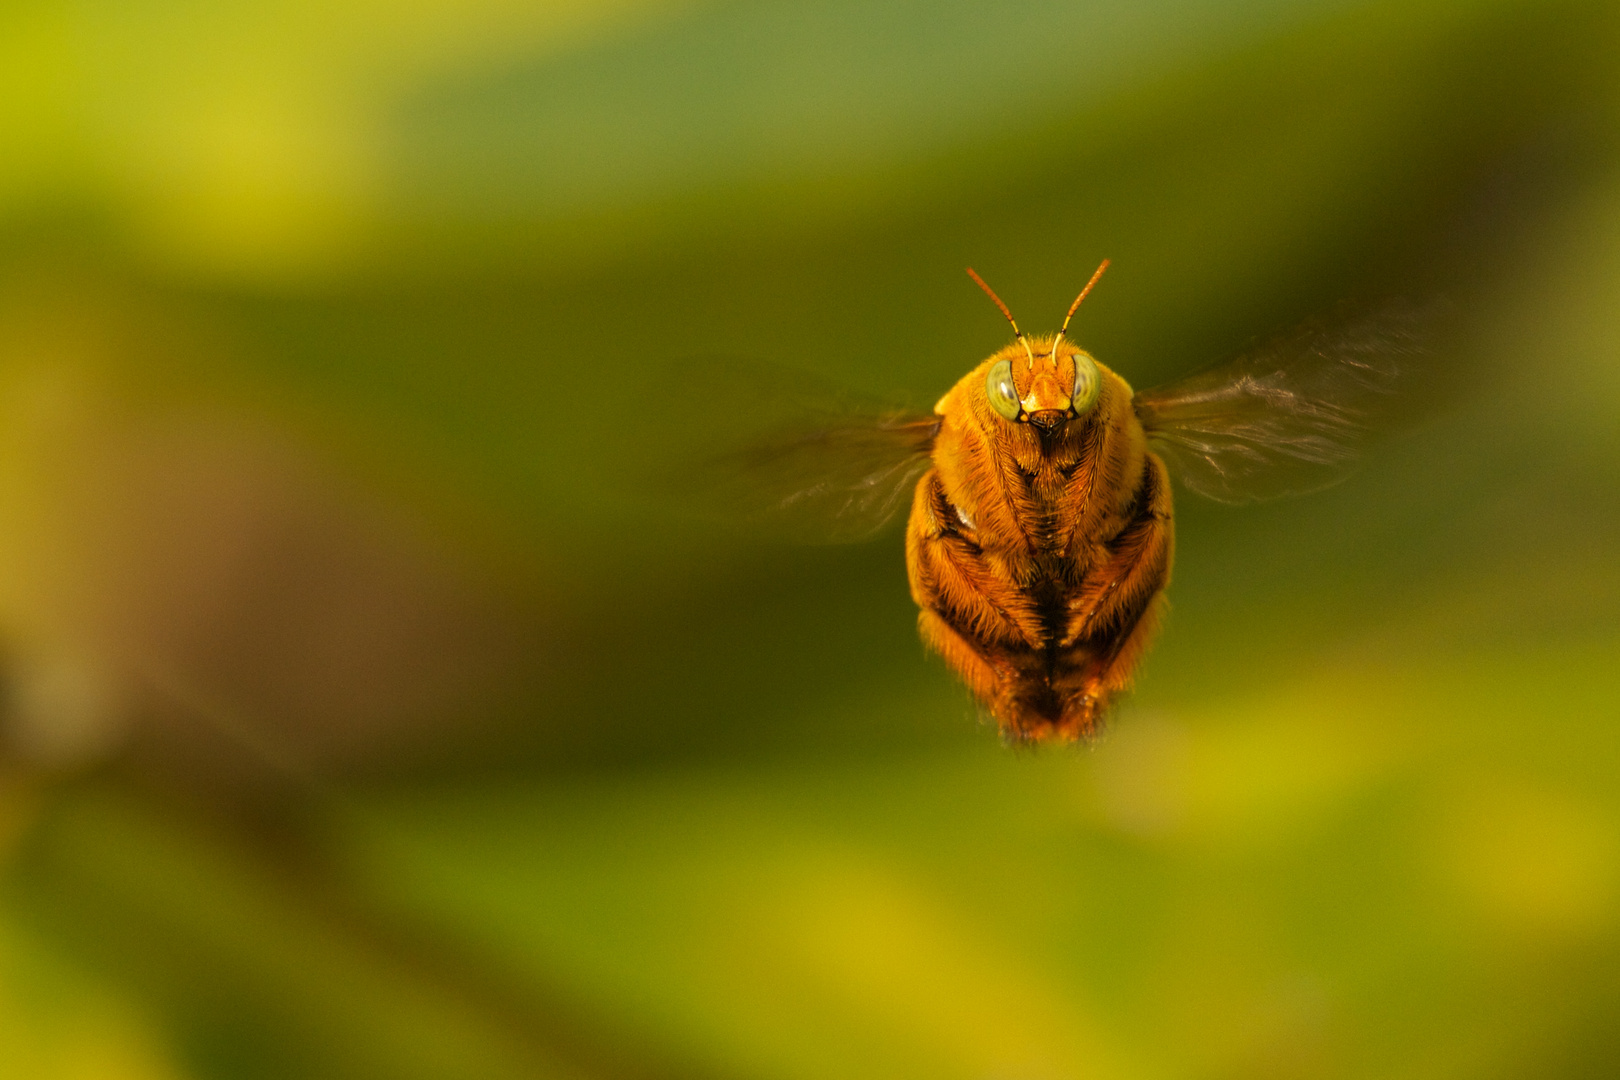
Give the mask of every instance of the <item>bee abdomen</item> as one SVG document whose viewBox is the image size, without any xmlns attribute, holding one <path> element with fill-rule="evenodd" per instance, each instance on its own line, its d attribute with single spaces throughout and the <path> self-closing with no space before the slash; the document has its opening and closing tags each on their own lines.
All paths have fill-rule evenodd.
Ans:
<svg viewBox="0 0 1620 1080">
<path fill-rule="evenodd" d="M 914 597 L 923 611 L 919 622 L 925 639 L 961 675 L 1011 740 L 1083 738 L 1095 729 L 1111 697 L 1125 686 L 1155 627 L 1160 594 L 1169 580 L 1173 542 L 1170 491 L 1163 464 L 1148 454 L 1124 505 L 1123 522 L 1105 538 L 1093 538 L 1081 559 L 1048 552 L 1019 554 L 1017 546 L 987 549 L 950 502 L 933 471 L 919 483 L 906 547 Z"/>
</svg>

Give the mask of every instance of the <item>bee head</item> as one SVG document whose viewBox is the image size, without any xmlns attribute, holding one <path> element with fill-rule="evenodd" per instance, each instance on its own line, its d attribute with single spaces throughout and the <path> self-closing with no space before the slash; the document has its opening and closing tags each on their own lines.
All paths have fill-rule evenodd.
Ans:
<svg viewBox="0 0 1620 1080">
<path fill-rule="evenodd" d="M 993 362 L 986 376 L 986 396 L 993 410 L 1005 420 L 1033 424 L 1044 434 L 1051 434 L 1070 419 L 1093 408 L 1100 394 L 1101 380 L 1095 361 L 1088 353 L 1067 344 L 1062 338 L 1075 312 L 1110 263 L 1104 260 L 1070 307 L 1059 332 L 1039 352 L 1020 330 L 1006 305 L 970 267 L 967 272 L 993 300 L 1011 324 L 1028 361 L 1024 372 L 1015 372 L 1016 350 L 1010 348 Z M 1026 388 L 1020 393 L 1020 381 Z"/>
<path fill-rule="evenodd" d="M 1083 351 L 1054 339 L 1042 349 L 1031 348 L 1028 364 L 1011 349 L 992 363 L 987 373 L 985 388 L 988 401 L 994 411 L 1004 419 L 1019 423 L 1029 423 L 1046 432 L 1054 431 L 1059 425 L 1087 412 L 1096 404 L 1101 388 L 1100 374 L 1093 358 Z"/>
</svg>

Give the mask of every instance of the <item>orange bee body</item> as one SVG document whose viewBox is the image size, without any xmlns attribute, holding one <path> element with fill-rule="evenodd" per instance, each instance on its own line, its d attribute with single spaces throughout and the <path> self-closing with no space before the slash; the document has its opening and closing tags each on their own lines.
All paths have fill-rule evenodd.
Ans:
<svg viewBox="0 0 1620 1080">
<path fill-rule="evenodd" d="M 1155 630 L 1173 556 L 1172 499 L 1166 467 L 1149 448 L 1126 381 L 1059 337 L 1005 348 L 968 373 L 934 407 L 941 420 L 932 451 L 932 466 L 916 485 L 906 536 L 906 559 L 922 637 L 959 674 L 1012 740 L 1080 739 L 1094 731 L 1112 695 L 1123 689 Z M 1000 366 L 1011 377 L 1024 422 L 998 414 L 986 392 L 987 379 Z M 1096 381 L 1089 406 L 1077 412 L 1071 390 L 1088 376 Z"/>
</svg>

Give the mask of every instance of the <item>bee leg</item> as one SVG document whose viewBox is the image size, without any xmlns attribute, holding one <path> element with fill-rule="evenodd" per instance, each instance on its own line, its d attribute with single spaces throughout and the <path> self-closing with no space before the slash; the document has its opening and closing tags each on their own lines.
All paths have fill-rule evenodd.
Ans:
<svg viewBox="0 0 1620 1080">
<path fill-rule="evenodd" d="M 1107 560 L 1089 570 L 1080 590 L 1068 607 L 1069 623 L 1061 646 L 1071 658 L 1055 681 L 1066 697 L 1058 726 L 1060 738 L 1085 738 L 1096 732 L 1112 697 L 1127 687 L 1135 668 L 1159 626 L 1173 557 L 1173 526 L 1168 478 L 1157 458 L 1150 456 L 1137 499 L 1138 511 L 1132 522 L 1110 542 Z"/>
<path fill-rule="evenodd" d="M 1168 583 L 1173 555 L 1173 524 L 1168 477 L 1157 458 L 1150 456 L 1137 497 L 1138 510 L 1133 520 L 1109 542 L 1107 559 L 1087 571 L 1085 579 L 1068 606 L 1068 623 L 1062 643 L 1064 647 L 1105 636 L 1110 639 L 1126 637 Z"/>
<path fill-rule="evenodd" d="M 919 632 L 925 644 L 941 656 L 966 684 L 977 700 L 1000 719 L 1004 711 L 998 707 L 1005 681 L 1001 671 L 963 636 L 938 615 L 924 608 L 919 614 Z"/>
<path fill-rule="evenodd" d="M 1128 687 L 1136 667 L 1159 627 L 1166 601 L 1160 593 L 1152 598 L 1127 631 L 1115 639 L 1085 670 L 1076 693 L 1066 701 L 1060 726 L 1068 738 L 1083 738 L 1095 734 L 1105 711 L 1114 696 Z"/>
<path fill-rule="evenodd" d="M 1086 740 L 1097 733 L 1107 701 L 1084 691 L 1070 697 L 1065 703 L 1062 715 L 1053 732 L 1054 737 L 1062 741 L 1077 741 Z"/>
<path fill-rule="evenodd" d="M 1142 656 L 1159 630 L 1167 600 L 1162 593 L 1154 597 L 1130 633 L 1119 644 L 1099 678 L 1099 684 L 1107 693 L 1112 694 L 1126 688 Z"/>
</svg>

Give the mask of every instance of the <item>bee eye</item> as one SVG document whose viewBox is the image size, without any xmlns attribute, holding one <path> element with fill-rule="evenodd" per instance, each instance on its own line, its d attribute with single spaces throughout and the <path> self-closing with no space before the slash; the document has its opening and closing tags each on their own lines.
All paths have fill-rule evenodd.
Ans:
<svg viewBox="0 0 1620 1080">
<path fill-rule="evenodd" d="M 986 382 L 986 390 L 988 401 L 997 414 L 1008 420 L 1016 420 L 1021 411 L 1012 373 L 1011 361 L 1003 359 L 989 369 Z"/>
<path fill-rule="evenodd" d="M 1094 360 L 1086 353 L 1078 353 L 1074 355 L 1075 381 L 1071 397 L 1071 407 L 1077 414 L 1086 412 L 1095 405 L 1100 394 L 1101 384 L 1100 375 Z"/>
</svg>

